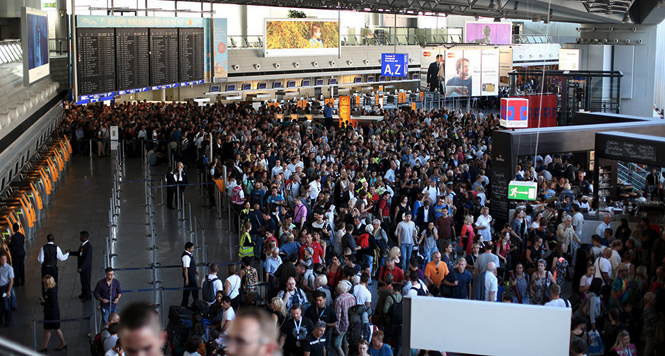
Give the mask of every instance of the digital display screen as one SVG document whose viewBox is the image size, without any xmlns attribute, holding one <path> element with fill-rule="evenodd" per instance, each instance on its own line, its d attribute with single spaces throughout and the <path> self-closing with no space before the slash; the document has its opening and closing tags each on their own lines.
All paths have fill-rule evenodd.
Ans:
<svg viewBox="0 0 665 356">
<path fill-rule="evenodd" d="M 316 79 L 316 86 L 320 86 L 323 85 L 324 82 L 323 79 Z"/>
<path fill-rule="evenodd" d="M 266 89 L 267 87 L 267 83 L 265 82 L 259 82 L 258 85 L 258 89 Z"/>
<path fill-rule="evenodd" d="M 196 81 L 204 79 L 204 70 L 205 66 L 204 61 L 204 33 L 203 28 L 182 28 L 178 30 L 178 39 L 179 43 L 178 47 L 179 71 L 179 81 L 182 82 Z"/>
<path fill-rule="evenodd" d="M 337 19 L 266 19 L 265 24 L 265 57 L 278 56 L 311 55 L 336 55 L 340 46 L 339 23 Z"/>
<path fill-rule="evenodd" d="M 149 67 L 149 39 L 148 28 L 116 28 L 116 55 L 117 77 L 117 90 L 124 90 L 142 88 L 147 88 L 149 85 L 150 74 Z"/>
<path fill-rule="evenodd" d="M 282 88 L 282 82 L 274 82 L 273 84 L 273 88 L 278 89 L 278 88 Z"/>
<path fill-rule="evenodd" d="M 338 80 L 336 78 L 332 78 L 329 81 L 329 83 L 330 85 L 334 85 L 338 84 Z"/>
<path fill-rule="evenodd" d="M 383 82 L 387 79 L 385 77 L 381 76 L 379 78 L 379 82 Z"/>
<path fill-rule="evenodd" d="M 242 86 L 242 90 L 251 90 L 251 83 L 244 83 Z"/>
<path fill-rule="evenodd" d="M 362 77 L 355 77 L 354 79 L 354 83 L 361 83 L 362 81 Z"/>
<path fill-rule="evenodd" d="M 287 88 L 291 88 L 296 86 L 296 81 L 287 81 Z"/>
<path fill-rule="evenodd" d="M 219 92 L 220 90 L 220 86 L 218 85 L 212 85 L 210 88 L 210 92 Z"/>
<path fill-rule="evenodd" d="M 96 94 L 112 92 L 116 90 L 115 33 L 114 28 L 78 28 L 77 33 L 78 57 L 78 95 Z"/>
<path fill-rule="evenodd" d="M 371 75 L 367 77 L 367 81 L 368 83 L 370 82 L 374 82 L 375 79 L 373 75 Z"/>
<path fill-rule="evenodd" d="M 150 86 L 158 86 L 178 83 L 178 58 L 174 54 L 178 54 L 178 31 L 174 28 L 150 28 Z"/>
<path fill-rule="evenodd" d="M 310 80 L 306 79 L 304 80 L 302 80 L 301 85 L 301 86 L 305 87 L 303 86 L 309 86 L 310 84 Z"/>
</svg>

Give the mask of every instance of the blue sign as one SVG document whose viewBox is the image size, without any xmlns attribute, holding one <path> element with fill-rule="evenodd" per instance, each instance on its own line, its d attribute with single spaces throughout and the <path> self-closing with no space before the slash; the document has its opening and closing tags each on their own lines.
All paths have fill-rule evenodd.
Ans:
<svg viewBox="0 0 665 356">
<path fill-rule="evenodd" d="M 142 88 L 130 89 L 124 90 L 120 90 L 118 91 L 118 95 L 122 95 L 139 93 L 144 92 L 149 90 L 149 87 L 144 87 Z"/>
<path fill-rule="evenodd" d="M 404 77 L 408 76 L 408 54 L 400 54 L 382 53 L 381 70 L 381 76 L 390 77 Z"/>
<path fill-rule="evenodd" d="M 187 86 L 191 86 L 205 83 L 203 79 L 200 80 L 190 81 L 182 82 L 178 85 L 181 87 Z"/>
<path fill-rule="evenodd" d="M 109 92 L 105 93 L 95 94 L 89 95 L 85 95 L 79 96 L 79 100 L 75 103 L 78 105 L 82 105 L 92 103 L 107 101 L 113 100 L 115 93 L 116 92 Z"/>
<path fill-rule="evenodd" d="M 173 84 L 170 84 L 153 86 L 152 85 L 151 90 L 159 90 L 164 89 L 175 88 L 179 86 L 178 82 Z"/>
</svg>

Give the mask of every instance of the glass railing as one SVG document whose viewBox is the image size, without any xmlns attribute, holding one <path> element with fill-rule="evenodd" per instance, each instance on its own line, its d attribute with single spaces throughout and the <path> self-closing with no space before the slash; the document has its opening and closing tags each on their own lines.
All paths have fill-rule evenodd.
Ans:
<svg viewBox="0 0 665 356">
<path fill-rule="evenodd" d="M 551 43 L 551 37 L 544 35 L 537 35 L 533 34 L 529 35 L 522 34 L 520 35 L 513 35 L 513 44 L 536 44 Z"/>
<path fill-rule="evenodd" d="M 0 355 L 7 356 L 35 356 L 42 355 L 24 346 L 18 344 L 4 337 L 0 337 Z"/>
</svg>

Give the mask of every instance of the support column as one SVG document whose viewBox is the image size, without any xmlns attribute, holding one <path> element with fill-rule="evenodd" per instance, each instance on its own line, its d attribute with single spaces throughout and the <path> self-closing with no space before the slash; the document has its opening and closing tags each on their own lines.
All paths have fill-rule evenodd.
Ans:
<svg viewBox="0 0 665 356">
<path fill-rule="evenodd" d="M 67 46 L 68 46 L 66 38 L 68 37 L 68 27 L 67 4 L 67 0 L 56 0 L 56 9 L 57 15 L 55 19 L 55 37 L 59 39 L 63 39 L 63 50 L 67 51 Z"/>
<path fill-rule="evenodd" d="M 383 22 L 383 14 L 376 13 L 372 13 L 370 16 L 370 26 L 373 27 L 381 27 L 384 25 Z"/>
<path fill-rule="evenodd" d="M 248 42 L 248 39 L 246 39 L 247 34 L 247 5 L 239 5 L 239 25 L 240 27 L 241 45 L 245 38 Z"/>
</svg>

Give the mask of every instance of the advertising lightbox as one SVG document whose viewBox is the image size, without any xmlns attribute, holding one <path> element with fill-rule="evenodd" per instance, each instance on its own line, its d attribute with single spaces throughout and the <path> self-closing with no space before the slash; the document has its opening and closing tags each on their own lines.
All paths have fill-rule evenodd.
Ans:
<svg viewBox="0 0 665 356">
<path fill-rule="evenodd" d="M 499 79 L 499 49 L 483 50 L 460 50 L 455 49 L 446 51 L 445 58 L 445 89 L 447 97 L 488 96 L 498 95 Z"/>
<path fill-rule="evenodd" d="M 27 7 L 22 7 L 22 14 L 21 22 L 22 30 L 22 38 L 23 60 L 24 85 L 28 85 L 50 74 L 48 39 L 48 20 L 46 12 Z"/>
<path fill-rule="evenodd" d="M 512 23 L 480 22 L 474 22 L 470 21 L 465 23 L 465 31 L 464 33 L 465 43 L 476 44 L 499 45 L 510 45 L 512 38 Z"/>
</svg>

